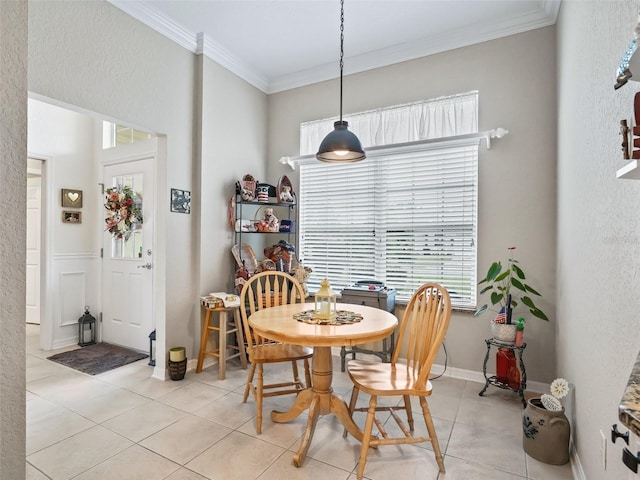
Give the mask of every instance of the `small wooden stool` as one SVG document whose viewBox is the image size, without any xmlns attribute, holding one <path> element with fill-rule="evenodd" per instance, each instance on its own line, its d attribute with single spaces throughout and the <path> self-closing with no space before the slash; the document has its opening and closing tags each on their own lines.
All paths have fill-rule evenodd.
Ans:
<svg viewBox="0 0 640 480">
<path fill-rule="evenodd" d="M 196 373 L 200 373 L 202 369 L 204 357 L 206 355 L 217 357 L 219 362 L 219 380 L 225 380 L 226 361 L 239 356 L 243 370 L 247 368 L 247 359 L 244 344 L 244 339 L 239 310 L 239 306 L 229 307 L 222 307 L 212 308 L 201 306 L 206 312 L 202 328 L 201 341 L 196 370 Z M 210 351 L 206 350 L 210 330 L 218 330 L 218 342 L 217 349 Z M 227 345 L 227 335 L 230 333 L 236 333 L 237 345 Z M 218 313 L 218 325 L 212 325 L 212 317 L 214 312 Z M 227 349 L 238 350 L 234 354 L 227 356 Z M 228 315 L 229 311 L 233 313 L 233 322 L 229 322 Z"/>
</svg>

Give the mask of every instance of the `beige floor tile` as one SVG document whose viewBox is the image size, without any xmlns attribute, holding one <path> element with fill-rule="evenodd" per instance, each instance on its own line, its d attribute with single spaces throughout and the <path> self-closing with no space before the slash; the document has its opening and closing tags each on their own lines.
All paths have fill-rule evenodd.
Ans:
<svg viewBox="0 0 640 480">
<path fill-rule="evenodd" d="M 127 385 L 126 389 L 138 394 L 155 400 L 156 399 L 169 393 L 179 389 L 186 385 L 186 383 L 191 383 L 187 380 L 179 381 L 164 381 L 154 378 L 148 377 L 138 382 Z"/>
<path fill-rule="evenodd" d="M 480 463 L 489 467 L 526 477 L 525 454 L 522 448 L 521 435 L 499 434 L 494 430 L 472 425 L 468 425 L 456 422 L 452 432 L 447 451 L 448 455 L 474 463 Z"/>
<path fill-rule="evenodd" d="M 215 444 L 186 465 L 186 467 L 212 480 L 242 480 L 255 479 L 262 473 L 280 456 L 287 453 L 285 449 L 238 432 L 233 432 Z"/>
<path fill-rule="evenodd" d="M 202 408 L 219 398 L 229 393 L 222 389 L 197 382 L 191 382 L 180 388 L 157 398 L 157 401 L 181 410 L 191 413 Z"/>
<path fill-rule="evenodd" d="M 103 423 L 103 426 L 125 437 L 134 442 L 138 442 L 183 418 L 188 414 L 175 408 L 156 402 L 149 404 L 144 404 L 109 420 Z"/>
<path fill-rule="evenodd" d="M 346 480 L 350 475 L 350 471 L 346 471 L 319 461 L 312 459 L 306 459 L 304 464 L 299 468 L 293 465 L 291 456 L 284 454 L 275 461 L 259 478 L 259 480 L 279 480 L 283 479 L 290 480 Z"/>
<path fill-rule="evenodd" d="M 207 480 L 206 478 L 192 471 L 185 468 L 179 468 L 178 470 L 166 478 L 166 480 Z"/>
<path fill-rule="evenodd" d="M 570 463 L 558 466 L 546 464 L 538 461 L 527 455 L 525 455 L 528 478 L 531 480 L 572 480 L 573 477 Z"/>
<path fill-rule="evenodd" d="M 272 410 L 287 411 L 296 399 L 294 395 L 266 398 L 264 404 L 263 434 L 255 433 L 255 399 L 241 403 L 247 373 L 235 360 L 227 364 L 226 380 L 218 380 L 218 367 L 214 364 L 198 375 L 190 370 L 182 381 L 163 381 L 151 378 L 153 370 L 144 360 L 95 376 L 90 376 L 47 360 L 48 356 L 77 346 L 46 352 L 39 349 L 39 327 L 27 325 L 27 462 L 27 480 L 74 478 L 90 480 L 103 478 L 187 480 L 261 480 L 280 479 L 356 480 L 355 471 L 359 459 L 360 443 L 350 436 L 342 438 L 342 425 L 332 414 L 319 418 L 304 466 L 297 468 L 291 462 L 306 428 L 307 412 L 288 423 L 273 423 L 269 417 Z M 399 446 L 381 446 L 368 452 L 365 480 L 426 478 L 437 480 L 572 480 L 571 465 L 554 466 L 541 463 L 525 455 L 521 446 L 521 404 L 516 393 L 490 386 L 483 398 L 478 395 L 484 384 L 444 376 L 433 380 L 433 394 L 428 400 L 445 460 L 446 474 L 439 474 L 430 443 Z M 352 385 L 347 372 L 340 372 L 340 357 L 333 356 L 333 390 L 344 402 L 349 402 Z M 268 365 L 265 377 L 274 380 L 291 378 L 290 364 Z M 412 399 L 416 435 L 427 435 L 417 400 Z M 399 432 L 394 421 L 385 413 L 379 416 L 392 436 Z M 365 413 L 356 412 L 353 419 L 360 427 L 364 426 Z M 399 397 L 382 397 L 380 404 L 398 404 Z M 361 393 L 357 406 L 368 406 L 369 396 Z M 379 361 L 378 357 L 359 354 L 357 359 Z M 305 375 L 299 361 L 300 376 Z"/>
<path fill-rule="evenodd" d="M 27 461 L 38 469 L 44 472 L 54 480 L 65 480 L 73 477 L 93 467 L 132 445 L 127 439 L 98 425 L 93 427 L 28 456 Z"/>
<path fill-rule="evenodd" d="M 106 383 L 122 387 L 128 386 L 145 379 L 149 378 L 153 371 L 153 367 L 147 364 L 150 359 L 146 358 L 141 360 L 124 366 L 95 376 L 95 378 Z"/>
<path fill-rule="evenodd" d="M 522 434 L 522 411 L 518 406 L 507 408 L 503 405 L 492 404 L 474 399 L 463 399 L 456 418 L 456 422 L 486 428 L 501 433 L 506 433 L 517 436 Z"/>
<path fill-rule="evenodd" d="M 32 465 L 28 463 L 26 465 L 26 473 L 25 480 L 48 480 L 49 477 L 48 477 L 38 470 Z"/>
<path fill-rule="evenodd" d="M 38 397 L 27 402 L 26 407 L 27 416 L 26 421 L 26 453 L 29 455 L 52 445 L 85 430 L 92 428 L 95 424 L 87 419 L 47 400 Z"/>
<path fill-rule="evenodd" d="M 276 423 L 271 421 L 268 415 L 263 420 L 262 433 L 258 435 L 256 431 L 255 417 L 240 426 L 237 431 L 253 437 L 260 440 L 265 441 L 284 448 L 296 448 L 299 441 L 305 430 L 307 419 L 307 415 L 302 415 L 292 421 L 285 423 Z"/>
<path fill-rule="evenodd" d="M 27 383 L 27 390 L 42 397 L 63 405 L 74 402 L 77 400 L 89 400 L 117 389 L 117 387 L 108 384 L 95 379 L 88 375 L 66 369 L 69 371 L 59 375 L 45 377 L 31 382 Z"/>
<path fill-rule="evenodd" d="M 437 479 L 439 470 L 436 461 L 432 453 L 412 445 L 392 445 L 388 446 L 381 446 L 377 449 L 369 449 L 364 472 L 364 476 L 369 479 L 374 480 L 423 479 Z"/>
<path fill-rule="evenodd" d="M 308 450 L 307 457 L 326 463 L 347 471 L 351 471 L 355 466 L 360 453 L 360 442 L 350 435 L 345 439 L 342 437 L 343 427 L 340 422 L 326 421 L 318 421 L 314 435 Z M 297 450 L 299 444 L 296 444 L 292 450 Z"/>
<path fill-rule="evenodd" d="M 188 415 L 145 439 L 139 444 L 179 464 L 184 465 L 230 433 L 231 429 L 199 417 Z"/>
<path fill-rule="evenodd" d="M 193 413 L 198 416 L 225 426 L 234 429 L 239 427 L 254 417 L 255 417 L 255 405 L 251 402 L 242 403 L 242 395 L 231 392 L 206 405 Z"/>
<path fill-rule="evenodd" d="M 74 480 L 111 480 L 115 479 L 122 480 L 162 480 L 179 468 L 178 465 L 163 457 L 147 450 L 137 445 L 133 445 L 74 478 Z"/>
<path fill-rule="evenodd" d="M 67 408 L 91 420 L 96 423 L 101 423 L 109 419 L 117 416 L 143 404 L 152 402 L 150 399 L 123 389 L 119 388 L 102 395 L 98 396 L 92 399 L 89 403 L 83 398 L 77 399 L 66 403 Z"/>
<path fill-rule="evenodd" d="M 438 480 L 522 480 L 523 477 L 495 469 L 481 464 L 473 463 L 450 456 L 445 456 L 445 465 L 446 473 L 439 475 Z"/>
</svg>

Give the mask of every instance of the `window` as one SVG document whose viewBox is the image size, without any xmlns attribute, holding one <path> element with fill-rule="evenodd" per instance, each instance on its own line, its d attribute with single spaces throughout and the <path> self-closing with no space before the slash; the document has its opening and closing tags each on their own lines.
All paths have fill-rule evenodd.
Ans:
<svg viewBox="0 0 640 480">
<path fill-rule="evenodd" d="M 408 300 L 419 286 L 428 281 L 438 282 L 447 288 L 456 308 L 473 309 L 476 305 L 477 167 L 479 138 L 466 138 L 462 138 L 440 142 L 413 143 L 401 146 L 380 146 L 367 152 L 367 159 L 358 163 L 341 165 L 327 164 L 313 160 L 300 162 L 299 214 L 300 232 L 298 255 L 305 265 L 314 269 L 308 281 L 309 291 L 315 291 L 324 277 L 328 278 L 336 292 L 358 280 L 373 279 L 382 281 L 396 290 L 396 300 Z"/>
<path fill-rule="evenodd" d="M 124 145 L 142 141 L 149 140 L 152 136 L 150 133 L 144 132 L 127 126 L 106 121 L 103 121 L 103 149 L 113 148 L 120 145 Z"/>
</svg>

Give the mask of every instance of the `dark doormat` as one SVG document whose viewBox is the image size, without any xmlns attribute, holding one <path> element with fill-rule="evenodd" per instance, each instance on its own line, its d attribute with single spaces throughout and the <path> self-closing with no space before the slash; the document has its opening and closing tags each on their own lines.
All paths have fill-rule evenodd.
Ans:
<svg viewBox="0 0 640 480">
<path fill-rule="evenodd" d="M 74 350 L 53 355 L 47 358 L 48 359 L 88 374 L 93 375 L 99 374 L 125 365 L 139 360 L 148 357 L 148 355 L 126 348 L 106 343 L 98 343 Z"/>
</svg>

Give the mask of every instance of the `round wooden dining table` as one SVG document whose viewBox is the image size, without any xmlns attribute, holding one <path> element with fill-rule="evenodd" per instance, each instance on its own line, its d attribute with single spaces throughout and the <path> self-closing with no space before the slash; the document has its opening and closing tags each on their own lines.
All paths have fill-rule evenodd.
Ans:
<svg viewBox="0 0 640 480">
<path fill-rule="evenodd" d="M 271 419 L 275 422 L 286 422 L 292 420 L 308 409 L 308 419 L 306 429 L 299 448 L 293 459 L 294 466 L 300 467 L 305 459 L 319 416 L 333 413 L 354 437 L 362 442 L 362 433 L 349 414 L 347 404 L 332 391 L 332 379 L 333 373 L 331 347 L 350 346 L 381 340 L 389 336 L 398 324 L 397 318 L 387 311 L 362 305 L 348 304 L 338 304 L 336 309 L 359 313 L 363 319 L 357 323 L 337 324 L 312 324 L 294 319 L 294 314 L 314 309 L 314 303 L 306 303 L 277 306 L 258 310 L 249 317 L 249 323 L 256 333 L 266 338 L 291 344 L 310 346 L 314 347 L 312 362 L 312 387 L 300 392 L 291 408 L 287 412 L 271 411 Z"/>
</svg>

